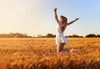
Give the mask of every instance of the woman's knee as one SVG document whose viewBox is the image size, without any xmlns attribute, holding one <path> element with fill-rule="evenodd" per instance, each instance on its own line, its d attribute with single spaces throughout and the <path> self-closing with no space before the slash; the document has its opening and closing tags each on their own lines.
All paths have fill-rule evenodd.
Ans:
<svg viewBox="0 0 100 69">
<path fill-rule="evenodd" d="M 65 43 L 61 43 L 61 46 L 64 46 Z"/>
<path fill-rule="evenodd" d="M 63 46 L 65 43 L 64 41 Z"/>
</svg>

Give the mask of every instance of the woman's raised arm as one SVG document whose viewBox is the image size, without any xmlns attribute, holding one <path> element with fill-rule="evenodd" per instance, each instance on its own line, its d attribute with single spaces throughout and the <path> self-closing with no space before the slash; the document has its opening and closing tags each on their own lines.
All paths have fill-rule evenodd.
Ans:
<svg viewBox="0 0 100 69">
<path fill-rule="evenodd" d="M 57 14 L 57 11 L 56 13 L 57 9 L 56 7 L 54 10 L 55 15 L 55 19 L 57 22 L 58 24 L 59 22 Z"/>
<path fill-rule="evenodd" d="M 73 23 L 79 19 L 80 18 L 76 18 L 76 19 L 68 23 L 67 25 L 69 25 Z"/>
</svg>

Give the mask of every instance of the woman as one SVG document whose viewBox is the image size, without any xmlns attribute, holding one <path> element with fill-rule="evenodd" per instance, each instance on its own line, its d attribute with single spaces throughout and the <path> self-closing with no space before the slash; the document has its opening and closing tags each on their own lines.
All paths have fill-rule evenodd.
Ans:
<svg viewBox="0 0 100 69">
<path fill-rule="evenodd" d="M 67 26 L 73 23 L 79 19 L 80 18 L 77 18 L 74 20 L 68 23 L 67 22 L 67 18 L 63 16 L 60 16 L 60 22 L 58 19 L 56 11 L 57 11 L 57 8 L 54 9 L 55 17 L 56 22 L 57 20 L 56 31 L 56 41 L 57 49 L 57 53 L 59 53 L 63 52 L 64 45 L 67 44 L 68 44 L 68 42 L 66 38 L 65 38 L 63 33 Z M 72 51 L 72 50 L 71 49 L 71 51 Z M 73 51 L 74 51 L 74 50 L 73 49 Z"/>
</svg>

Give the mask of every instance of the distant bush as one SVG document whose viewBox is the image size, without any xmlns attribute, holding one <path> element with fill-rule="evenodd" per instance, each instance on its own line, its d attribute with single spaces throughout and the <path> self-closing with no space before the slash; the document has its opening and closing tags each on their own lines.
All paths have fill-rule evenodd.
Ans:
<svg viewBox="0 0 100 69">
<path fill-rule="evenodd" d="M 52 38 L 50 37 L 54 37 L 57 36 L 50 33 L 47 33 L 47 35 L 44 35 L 44 36 L 40 34 L 36 37 L 44 38 L 48 37 Z"/>
<path fill-rule="evenodd" d="M 99 35 L 98 33 L 96 37 L 100 37 L 100 33 Z"/>
<path fill-rule="evenodd" d="M 31 38 L 33 36 L 28 36 L 27 34 L 17 33 L 11 33 L 7 34 L 0 34 L 0 38 Z"/>
<path fill-rule="evenodd" d="M 97 37 L 97 35 L 93 34 L 90 34 L 86 35 L 86 37 Z M 98 36 L 99 36 L 99 35 L 98 34 Z"/>
<path fill-rule="evenodd" d="M 82 36 L 78 36 L 80 35 L 72 34 L 74 35 L 64 36 L 67 37 L 84 37 Z"/>
<path fill-rule="evenodd" d="M 57 35 L 54 35 L 50 33 L 49 33 L 45 36 L 48 37 L 55 37 Z"/>
</svg>

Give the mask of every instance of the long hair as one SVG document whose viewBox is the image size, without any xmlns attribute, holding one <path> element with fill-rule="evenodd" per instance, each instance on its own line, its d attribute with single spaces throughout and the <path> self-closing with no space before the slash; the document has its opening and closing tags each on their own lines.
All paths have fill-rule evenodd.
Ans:
<svg viewBox="0 0 100 69">
<path fill-rule="evenodd" d="M 61 16 L 63 21 L 61 27 L 61 32 L 64 32 L 65 28 L 66 30 L 67 18 L 63 16 Z"/>
</svg>

